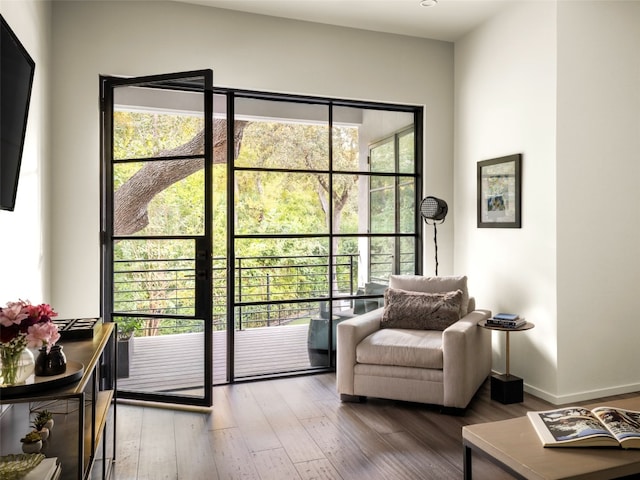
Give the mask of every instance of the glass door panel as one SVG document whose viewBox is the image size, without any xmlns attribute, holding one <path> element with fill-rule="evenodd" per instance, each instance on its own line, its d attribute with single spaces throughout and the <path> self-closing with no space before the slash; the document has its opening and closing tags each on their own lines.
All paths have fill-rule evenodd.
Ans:
<svg viewBox="0 0 640 480">
<path fill-rule="evenodd" d="M 118 389 L 122 397 L 181 403 L 210 405 L 212 380 L 212 257 L 211 253 L 212 119 L 212 71 L 203 71 L 129 79 L 103 78 L 103 176 L 106 194 L 103 199 L 104 223 L 103 273 L 107 287 L 103 292 L 103 317 L 118 324 Z"/>
</svg>

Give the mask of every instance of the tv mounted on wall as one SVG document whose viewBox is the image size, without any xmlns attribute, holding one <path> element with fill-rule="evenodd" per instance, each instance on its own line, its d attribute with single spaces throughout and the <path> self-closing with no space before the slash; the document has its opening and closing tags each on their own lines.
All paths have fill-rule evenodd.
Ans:
<svg viewBox="0 0 640 480">
<path fill-rule="evenodd" d="M 0 209 L 12 211 L 14 210 L 28 115 L 29 105 L 34 75 L 35 63 L 2 16 L 0 15 L 1 30 L 0 47 Z"/>
</svg>

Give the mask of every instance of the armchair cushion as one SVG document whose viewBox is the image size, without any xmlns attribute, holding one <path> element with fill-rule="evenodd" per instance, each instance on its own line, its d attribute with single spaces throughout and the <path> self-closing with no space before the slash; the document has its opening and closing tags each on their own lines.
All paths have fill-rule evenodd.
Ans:
<svg viewBox="0 0 640 480">
<path fill-rule="evenodd" d="M 427 330 L 399 329 L 381 329 L 368 336 L 356 346 L 356 363 L 363 364 L 386 365 L 438 369 L 443 369 L 443 356 L 442 345 L 443 339 L 442 332 Z"/>
<path fill-rule="evenodd" d="M 457 290 L 453 292 L 437 293 L 411 292 L 393 288 L 388 288 L 385 292 L 385 305 L 381 322 L 381 328 L 390 328 L 432 330 L 442 331 L 452 324 L 460 319 L 460 314 L 462 298 L 462 290 Z"/>
</svg>

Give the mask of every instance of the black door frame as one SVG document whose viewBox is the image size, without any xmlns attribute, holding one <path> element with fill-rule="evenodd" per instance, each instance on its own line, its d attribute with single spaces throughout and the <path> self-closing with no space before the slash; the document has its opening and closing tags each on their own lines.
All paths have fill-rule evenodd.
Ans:
<svg viewBox="0 0 640 480">
<path fill-rule="evenodd" d="M 104 322 L 112 322 L 114 294 L 113 289 L 113 242 L 118 239 L 113 235 L 113 136 L 113 92 L 116 87 L 156 84 L 155 88 L 165 88 L 177 90 L 202 92 L 204 101 L 204 124 L 205 128 L 204 145 L 204 234 L 200 236 L 186 236 L 175 238 L 187 239 L 192 238 L 195 242 L 195 266 L 196 270 L 195 297 L 195 311 L 193 316 L 185 316 L 181 318 L 202 320 L 204 324 L 204 374 L 203 383 L 204 391 L 202 397 L 142 392 L 118 392 L 118 397 L 158 402 L 189 405 L 212 406 L 213 347 L 212 330 L 212 265 L 211 250 L 212 228 L 212 209 L 211 205 L 212 191 L 213 143 L 213 71 L 209 69 L 129 78 L 107 76 L 100 76 L 101 148 L 101 170 L 100 174 L 101 196 L 101 223 L 100 227 L 101 259 L 101 298 L 100 313 Z M 194 78 L 203 79 L 199 84 L 192 82 Z M 154 317 L 150 313 L 144 317 Z M 110 358 L 105 361 L 116 362 Z"/>
</svg>

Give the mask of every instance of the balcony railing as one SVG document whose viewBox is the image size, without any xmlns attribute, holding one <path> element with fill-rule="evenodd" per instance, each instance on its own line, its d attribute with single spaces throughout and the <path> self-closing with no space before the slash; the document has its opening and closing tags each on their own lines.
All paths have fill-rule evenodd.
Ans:
<svg viewBox="0 0 640 480">
<path fill-rule="evenodd" d="M 334 296 L 351 296 L 356 294 L 358 273 L 358 254 L 334 255 L 334 262 L 329 262 L 329 257 L 325 255 L 275 257 L 238 257 L 235 263 L 235 307 L 236 329 L 289 324 L 305 320 L 318 315 L 320 304 L 332 291 Z M 114 315 L 139 317 L 144 314 L 190 316 L 195 313 L 195 260 L 183 259 L 155 259 L 117 260 L 114 265 Z M 213 324 L 215 330 L 225 330 L 227 322 L 227 275 L 226 258 L 216 256 L 213 260 Z M 183 320 L 173 323 L 169 320 L 155 321 L 150 319 L 137 325 L 137 335 L 157 335 L 163 333 L 183 333 L 188 327 Z"/>
</svg>

